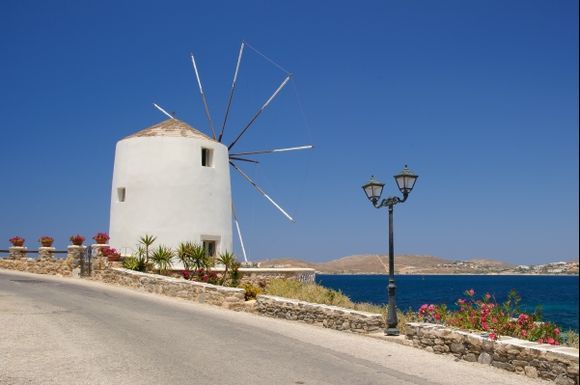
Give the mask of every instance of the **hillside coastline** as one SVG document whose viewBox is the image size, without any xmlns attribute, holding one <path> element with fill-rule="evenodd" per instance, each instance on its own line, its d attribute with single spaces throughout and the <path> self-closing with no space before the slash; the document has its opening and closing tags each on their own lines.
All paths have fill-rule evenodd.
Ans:
<svg viewBox="0 0 580 385">
<path fill-rule="evenodd" d="M 567 262 L 554 262 L 538 265 L 514 265 L 499 261 L 487 259 L 457 260 L 449 260 L 438 257 L 426 255 L 397 255 L 395 259 L 395 273 L 401 275 L 537 275 L 579 275 L 579 265 L 577 261 Z M 258 262 L 260 267 L 303 267 L 315 269 L 318 274 L 388 274 L 388 258 L 384 255 L 354 255 L 328 261 L 317 263 L 288 258 L 262 260 Z"/>
</svg>

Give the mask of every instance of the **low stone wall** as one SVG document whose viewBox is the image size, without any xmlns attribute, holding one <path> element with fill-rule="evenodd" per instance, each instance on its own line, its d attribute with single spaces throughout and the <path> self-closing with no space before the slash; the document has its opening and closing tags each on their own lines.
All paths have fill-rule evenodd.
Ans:
<svg viewBox="0 0 580 385">
<path fill-rule="evenodd" d="M 63 276 L 79 276 L 80 272 L 80 266 L 81 256 L 84 251 L 84 246 L 69 246 L 68 250 L 67 257 L 63 259 L 54 259 L 54 253 L 55 249 L 51 247 L 40 247 L 38 250 L 38 258 L 29 258 L 26 247 L 11 247 L 9 256 L 6 258 L 0 258 L 0 268 L 40 274 L 45 274 Z"/>
<path fill-rule="evenodd" d="M 149 274 L 121 268 L 109 268 L 101 270 L 94 270 L 92 279 L 101 281 L 108 283 L 137 289 L 142 291 L 180 298 L 200 303 L 205 303 L 236 310 L 244 309 L 245 295 L 244 289 L 224 287 L 177 278 L 162 276 L 154 274 Z"/>
<path fill-rule="evenodd" d="M 434 324 L 422 323 L 406 323 L 406 338 L 413 341 L 413 346 L 438 354 L 451 354 L 466 361 L 477 362 L 532 377 L 555 381 L 559 385 L 579 385 L 579 350 L 568 347 L 555 346 L 508 337 L 503 337 L 493 342 L 484 335 L 457 330 Z"/>
<path fill-rule="evenodd" d="M 241 282 L 244 283 L 250 283 L 257 286 L 265 286 L 270 281 L 274 279 L 283 279 L 296 280 L 305 283 L 314 283 L 316 274 L 314 269 L 308 268 L 239 268 L 243 275 Z"/>
<path fill-rule="evenodd" d="M 378 331 L 386 325 L 381 315 L 357 311 L 334 306 L 315 304 L 307 302 L 279 297 L 266 295 L 258 295 L 256 302 L 256 310 L 259 314 L 270 317 L 301 321 L 337 330 L 359 333 L 369 333 Z"/>
</svg>

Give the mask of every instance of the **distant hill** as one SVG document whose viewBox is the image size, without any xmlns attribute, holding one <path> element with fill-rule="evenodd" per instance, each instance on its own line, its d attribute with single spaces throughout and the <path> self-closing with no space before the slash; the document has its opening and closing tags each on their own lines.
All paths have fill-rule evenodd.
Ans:
<svg viewBox="0 0 580 385">
<path fill-rule="evenodd" d="M 488 273 L 495 274 L 508 273 L 514 270 L 514 266 L 500 261 L 482 259 L 465 261 L 453 261 L 438 257 L 426 255 L 400 255 L 395 257 L 395 273 L 400 274 L 484 274 Z M 388 257 L 384 255 L 354 255 L 320 263 L 313 263 L 289 258 L 264 260 L 259 262 L 261 267 L 306 267 L 313 268 L 320 273 L 335 274 L 388 274 Z"/>
</svg>

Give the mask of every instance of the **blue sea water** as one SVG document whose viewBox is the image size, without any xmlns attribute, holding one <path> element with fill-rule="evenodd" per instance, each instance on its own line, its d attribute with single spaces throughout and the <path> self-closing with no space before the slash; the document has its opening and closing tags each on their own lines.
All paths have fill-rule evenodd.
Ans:
<svg viewBox="0 0 580 385">
<path fill-rule="evenodd" d="M 522 310 L 533 312 L 537 306 L 541 306 L 544 320 L 556 323 L 565 330 L 570 329 L 579 330 L 579 276 L 573 276 L 475 275 L 404 275 L 394 277 L 397 288 L 397 307 L 403 310 L 411 309 L 416 310 L 423 304 L 445 304 L 449 307 L 456 308 L 455 302 L 460 298 L 465 298 L 464 292 L 469 289 L 475 289 L 477 298 L 488 292 L 494 296 L 498 302 L 502 302 L 513 288 L 522 297 L 521 306 Z M 328 288 L 339 290 L 356 302 L 368 302 L 380 305 L 386 304 L 388 275 L 316 275 L 316 282 Z"/>
</svg>

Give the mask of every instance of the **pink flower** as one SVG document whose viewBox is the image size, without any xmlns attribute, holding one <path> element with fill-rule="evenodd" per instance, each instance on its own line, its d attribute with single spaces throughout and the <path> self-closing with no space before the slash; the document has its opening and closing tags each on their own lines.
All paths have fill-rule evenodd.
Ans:
<svg viewBox="0 0 580 385">
<path fill-rule="evenodd" d="M 460 305 L 461 305 L 465 304 L 465 300 L 463 299 L 458 299 L 457 303 Z"/>
<path fill-rule="evenodd" d="M 465 293 L 468 295 L 472 297 L 476 294 L 475 293 L 474 289 L 470 289 Z"/>
<path fill-rule="evenodd" d="M 538 343 L 543 344 L 544 343 L 544 339 L 541 338 L 537 340 Z"/>
<path fill-rule="evenodd" d="M 526 330 L 522 330 L 521 333 L 522 337 L 527 337 L 527 332 Z"/>
<path fill-rule="evenodd" d="M 555 340 L 553 338 L 549 337 L 546 340 L 547 343 L 553 345 L 555 344 Z"/>
<path fill-rule="evenodd" d="M 557 328 L 554 329 L 554 334 L 559 335 L 560 335 L 560 330 Z"/>
<path fill-rule="evenodd" d="M 486 323 L 485 321 L 481 323 L 482 328 L 483 330 L 487 330 L 488 328 L 488 326 L 487 321 Z"/>
<path fill-rule="evenodd" d="M 485 294 L 485 299 L 488 300 L 491 298 L 491 295 L 488 293 Z"/>
<path fill-rule="evenodd" d="M 429 312 L 433 312 L 435 310 L 435 306 L 432 304 L 428 306 L 428 310 Z"/>
<path fill-rule="evenodd" d="M 441 319 L 441 315 L 439 313 L 435 313 L 434 317 L 436 320 L 440 320 Z"/>
<path fill-rule="evenodd" d="M 489 336 L 488 336 L 490 340 L 497 340 L 497 335 L 494 333 L 489 333 Z"/>
</svg>

